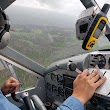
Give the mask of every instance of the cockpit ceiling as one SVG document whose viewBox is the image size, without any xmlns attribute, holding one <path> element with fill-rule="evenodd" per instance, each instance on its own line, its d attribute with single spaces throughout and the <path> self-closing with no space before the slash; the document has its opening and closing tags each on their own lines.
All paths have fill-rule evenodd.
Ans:
<svg viewBox="0 0 110 110">
<path fill-rule="evenodd" d="M 1 0 L 0 3 L 0 7 L 4 10 L 16 0 Z"/>
</svg>

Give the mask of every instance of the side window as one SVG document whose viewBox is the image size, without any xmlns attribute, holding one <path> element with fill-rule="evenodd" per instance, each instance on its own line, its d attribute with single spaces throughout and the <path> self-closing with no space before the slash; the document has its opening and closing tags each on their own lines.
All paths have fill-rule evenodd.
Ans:
<svg viewBox="0 0 110 110">
<path fill-rule="evenodd" d="M 35 86 L 37 82 L 38 77 L 34 74 L 30 74 L 30 73 L 23 70 L 17 67 L 6 62 L 2 60 L 0 60 L 0 86 L 2 86 L 5 81 L 11 76 L 12 76 L 12 71 L 22 85 L 23 90 L 28 89 L 34 87 L 35 87 Z"/>
<path fill-rule="evenodd" d="M 14 67 L 15 72 L 18 79 L 22 85 L 23 89 L 28 89 L 34 87 L 35 87 L 35 86 L 37 82 L 38 77 L 23 70 L 18 68 L 19 67 Z"/>
<path fill-rule="evenodd" d="M 8 68 L 5 62 L 1 60 L 0 61 L 0 87 L 4 84 L 4 80 L 5 81 L 9 78 L 11 73 L 10 72 L 8 69 Z"/>
</svg>

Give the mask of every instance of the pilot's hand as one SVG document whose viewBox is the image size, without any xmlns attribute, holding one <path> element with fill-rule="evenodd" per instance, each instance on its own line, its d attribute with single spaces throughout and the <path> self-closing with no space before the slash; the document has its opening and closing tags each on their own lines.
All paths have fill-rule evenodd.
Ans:
<svg viewBox="0 0 110 110">
<path fill-rule="evenodd" d="M 16 78 L 10 77 L 3 85 L 1 88 L 2 93 L 5 95 L 7 95 L 7 94 L 16 92 L 18 90 L 19 84 L 18 80 L 14 79 Z"/>
<path fill-rule="evenodd" d="M 96 69 L 92 74 L 89 74 L 89 72 L 86 68 L 82 73 L 77 76 L 73 83 L 73 88 L 74 86 L 73 90 L 73 94 L 72 94 L 75 98 L 79 99 L 82 103 L 83 104 L 85 104 L 93 95 L 96 89 L 100 86 L 106 81 L 106 77 L 101 77 L 103 78 L 99 79 L 100 77 Z"/>
</svg>

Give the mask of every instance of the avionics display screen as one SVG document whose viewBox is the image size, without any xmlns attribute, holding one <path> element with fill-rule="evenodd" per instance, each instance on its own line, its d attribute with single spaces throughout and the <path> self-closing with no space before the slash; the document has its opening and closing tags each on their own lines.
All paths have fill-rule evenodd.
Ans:
<svg viewBox="0 0 110 110">
<path fill-rule="evenodd" d="M 64 75 L 64 79 L 63 86 L 65 87 L 69 87 L 67 88 L 73 89 L 73 82 L 75 79 L 75 77 L 65 76 Z"/>
<path fill-rule="evenodd" d="M 95 34 L 94 32 L 94 37 L 97 38 L 99 37 L 106 23 L 103 19 L 99 24 L 97 29 L 96 30 Z"/>
</svg>

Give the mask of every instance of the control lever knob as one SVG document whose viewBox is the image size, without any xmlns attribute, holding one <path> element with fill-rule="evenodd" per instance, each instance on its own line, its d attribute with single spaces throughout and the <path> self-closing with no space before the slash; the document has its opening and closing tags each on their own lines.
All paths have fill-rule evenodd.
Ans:
<svg viewBox="0 0 110 110">
<path fill-rule="evenodd" d="M 75 71 L 80 74 L 81 72 L 82 74 L 82 71 L 78 69 L 75 63 L 71 62 L 68 64 L 68 69 L 72 71 Z"/>
<path fill-rule="evenodd" d="M 74 71 L 75 71 L 77 67 L 76 68 L 76 64 L 72 63 L 69 63 L 68 66 L 69 70 Z"/>
</svg>

